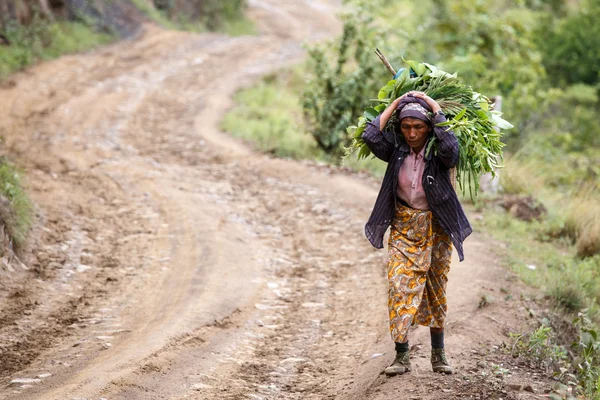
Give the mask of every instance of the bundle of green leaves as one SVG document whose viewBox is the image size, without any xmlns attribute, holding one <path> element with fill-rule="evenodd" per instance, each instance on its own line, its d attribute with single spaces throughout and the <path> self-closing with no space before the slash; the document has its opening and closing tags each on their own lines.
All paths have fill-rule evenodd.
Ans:
<svg viewBox="0 0 600 400">
<path fill-rule="evenodd" d="M 456 74 L 450 74 L 430 64 L 406 61 L 408 66 L 397 78 L 390 81 L 380 89 L 377 99 L 373 99 L 374 106 L 366 109 L 356 124 L 347 128 L 347 132 L 354 139 L 346 152 L 346 157 L 357 151 L 359 160 L 370 156 L 370 151 L 362 138 L 362 134 L 368 122 L 372 121 L 395 99 L 410 91 L 422 91 L 438 102 L 447 118 L 446 122 L 438 124 L 452 130 L 458 139 L 460 151 L 459 162 L 456 171 L 457 181 L 464 194 L 468 191 L 472 198 L 479 189 L 479 177 L 485 173 L 492 173 L 495 177 L 495 171 L 502 166 L 502 149 L 504 145 L 501 141 L 502 130 L 514 127 L 501 117 L 502 113 L 492 110 L 492 102 L 483 95 L 474 91 L 471 87 L 460 81 Z M 394 111 L 384 130 L 389 131 L 396 130 L 399 144 L 404 140 L 398 128 L 398 113 Z M 426 152 L 437 151 L 436 138 L 432 137 L 427 146 Z M 414 73 L 412 78 L 410 72 L 411 68 Z"/>
</svg>

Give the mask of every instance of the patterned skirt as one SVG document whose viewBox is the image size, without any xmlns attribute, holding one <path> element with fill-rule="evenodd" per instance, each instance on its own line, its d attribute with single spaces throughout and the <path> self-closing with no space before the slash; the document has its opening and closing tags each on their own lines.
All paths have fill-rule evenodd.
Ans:
<svg viewBox="0 0 600 400">
<path fill-rule="evenodd" d="M 416 210 L 398 203 L 389 238 L 389 255 L 388 270 L 389 292 L 388 304 L 392 339 L 396 342 L 405 342 L 411 325 L 422 325 L 437 328 L 443 328 L 447 310 L 446 289 L 452 254 L 452 245 L 449 237 L 443 230 L 430 211 Z"/>
</svg>

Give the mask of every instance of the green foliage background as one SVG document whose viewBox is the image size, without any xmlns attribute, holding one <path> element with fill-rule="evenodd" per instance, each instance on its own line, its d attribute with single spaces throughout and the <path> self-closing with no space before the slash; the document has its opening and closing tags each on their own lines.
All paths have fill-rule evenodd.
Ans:
<svg viewBox="0 0 600 400">
<path fill-rule="evenodd" d="M 303 106 L 308 128 L 323 151 L 335 155 L 341 152 L 340 147 L 348 145 L 351 139 L 344 130 L 348 120 L 355 121 L 391 76 L 372 52 L 378 46 L 396 68 L 403 65 L 402 59 L 423 60 L 451 73 L 455 72 L 477 91 L 489 97 L 502 96 L 502 113 L 516 127 L 504 133 L 509 156 L 508 164 L 527 166 L 527 173 L 522 169 L 503 182 L 509 192 L 535 192 L 538 199 L 556 204 L 555 210 L 568 207 L 571 198 L 584 196 L 600 201 L 598 178 L 600 171 L 600 137 L 595 119 L 600 110 L 599 91 L 600 23 L 600 0 L 583 0 L 579 2 L 530 0 L 517 2 L 482 0 L 469 1 L 423 0 L 417 5 L 407 0 L 391 3 L 381 0 L 347 0 L 343 35 L 334 41 L 309 48 L 308 83 L 303 95 Z M 596 223 L 570 230 L 578 233 L 571 236 L 575 241 L 592 241 L 591 245 L 578 244 L 579 255 L 584 256 L 600 253 L 600 222 L 595 220 L 600 206 L 591 205 L 580 211 Z"/>
</svg>

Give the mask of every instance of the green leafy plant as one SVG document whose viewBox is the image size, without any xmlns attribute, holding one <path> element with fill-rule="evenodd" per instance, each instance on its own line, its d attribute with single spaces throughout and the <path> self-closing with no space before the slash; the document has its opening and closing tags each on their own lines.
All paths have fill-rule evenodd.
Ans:
<svg viewBox="0 0 600 400">
<path fill-rule="evenodd" d="M 25 241 L 28 232 L 32 224 L 33 212 L 33 206 L 22 187 L 21 180 L 21 175 L 15 167 L 3 157 L 0 157 L 0 216 L 7 229 L 9 235 L 14 244 L 18 246 L 22 245 Z"/>
<path fill-rule="evenodd" d="M 566 347 L 557 343 L 557 337 L 554 331 L 549 325 L 549 320 L 545 317 L 538 328 L 526 333 L 518 335 L 512 334 L 514 341 L 512 352 L 513 357 L 525 356 L 531 359 L 536 365 L 554 373 L 555 377 L 562 383 L 557 389 L 550 397 L 554 399 L 572 399 L 574 394 L 581 394 L 586 398 L 596 400 L 600 399 L 600 335 L 588 314 L 588 310 L 583 309 L 579 313 L 572 323 L 577 332 L 571 347 L 571 351 L 567 351 Z"/>
<path fill-rule="evenodd" d="M 589 398 L 600 399 L 600 335 L 588 316 L 586 310 L 582 310 L 574 321 L 574 326 L 580 331 L 576 341 L 572 345 L 577 355 L 573 361 L 575 372 L 574 376 L 577 378 L 582 391 Z"/>
<path fill-rule="evenodd" d="M 562 346 L 553 343 L 554 332 L 551 327 L 543 322 L 538 328 L 526 333 L 519 335 L 512 335 L 515 339 L 512 351 L 513 356 L 525 355 L 534 361 L 537 366 L 543 368 L 547 371 L 558 371 L 566 365 L 567 353 L 566 349 Z"/>
<path fill-rule="evenodd" d="M 423 91 L 438 102 L 449 120 L 438 125 L 453 131 L 459 141 L 460 155 L 457 171 L 457 180 L 464 193 L 469 192 L 472 198 L 479 188 L 479 178 L 481 174 L 489 172 L 495 175 L 495 171 L 502 166 L 502 149 L 504 145 L 501 141 L 501 129 L 511 129 L 512 125 L 500 117 L 502 113 L 491 110 L 491 103 L 489 99 L 461 82 L 455 74 L 450 74 L 430 64 L 412 61 L 406 61 L 407 66 L 397 79 L 393 79 L 380 89 L 374 106 L 366 109 L 356 125 L 348 126 L 347 131 L 354 141 L 347 150 L 346 157 L 358 150 L 358 159 L 369 157 L 370 151 L 362 138 L 362 134 L 368 122 L 373 121 L 387 106 L 391 101 L 412 90 Z M 398 117 L 395 111 L 384 129 L 397 132 Z M 428 143 L 427 152 L 436 150 L 436 141 L 435 137 Z M 411 78 L 409 68 L 417 75 Z M 398 135 L 398 142 L 404 141 L 402 135 Z"/>
<path fill-rule="evenodd" d="M 353 11 L 342 16 L 344 23 L 342 36 L 339 40 L 323 45 L 312 46 L 308 49 L 309 59 L 310 78 L 302 95 L 302 102 L 307 130 L 311 132 L 320 149 L 335 157 L 339 157 L 351 140 L 346 133 L 346 127 L 361 114 L 364 107 L 368 104 L 367 95 L 377 83 L 378 61 L 372 54 L 370 50 L 373 46 L 377 31 L 373 26 L 373 19 L 368 12 L 363 12 L 363 6 Z"/>
</svg>

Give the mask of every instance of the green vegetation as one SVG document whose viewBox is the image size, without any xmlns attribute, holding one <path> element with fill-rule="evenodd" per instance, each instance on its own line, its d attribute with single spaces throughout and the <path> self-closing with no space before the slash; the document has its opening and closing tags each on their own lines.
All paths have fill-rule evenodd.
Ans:
<svg viewBox="0 0 600 400">
<path fill-rule="evenodd" d="M 221 30 L 223 32 L 230 36 L 234 36 L 253 35 L 257 34 L 256 28 L 251 20 L 244 16 L 240 16 L 240 18 L 232 19 L 227 20 L 223 22 L 223 26 Z"/>
<path fill-rule="evenodd" d="M 133 4 L 149 18 L 153 21 L 157 23 L 166 28 L 173 29 L 178 29 L 194 31 L 195 30 L 204 30 L 196 26 L 191 25 L 188 21 L 181 21 L 174 22 L 168 17 L 167 13 L 156 8 L 151 3 L 146 0 L 131 0 Z"/>
<path fill-rule="evenodd" d="M 514 218 L 503 210 L 499 210 L 489 206 L 481 205 L 482 219 L 473 222 L 476 230 L 482 230 L 490 233 L 497 239 L 507 245 L 507 249 L 500 252 L 505 264 L 520 275 L 527 284 L 538 287 L 568 311 L 576 312 L 584 308 L 589 309 L 590 316 L 596 321 L 600 321 L 600 307 L 598 303 L 600 296 L 600 255 L 584 258 L 576 258 L 576 248 L 567 241 L 559 242 L 548 238 L 551 232 L 557 224 L 550 215 L 547 220 L 527 222 Z"/>
<path fill-rule="evenodd" d="M 600 342 L 593 332 L 597 332 L 600 321 L 600 254 L 583 258 L 577 255 L 579 248 L 571 234 L 564 233 L 567 226 L 574 224 L 580 214 L 587 214 L 586 209 L 573 206 L 561 214 L 559 206 L 550 207 L 550 213 L 545 219 L 531 222 L 520 221 L 503 210 L 482 203 L 478 205 L 483 218 L 473 221 L 475 229 L 491 233 L 494 238 L 506 244 L 506 248 L 495 249 L 506 265 L 517 273 L 527 284 L 538 288 L 555 303 L 565 316 L 580 314 L 566 336 L 556 328 L 541 325 L 539 330 L 522 335 L 519 339 L 529 343 L 518 343 L 521 353 L 534 358 L 539 365 L 554 373 L 561 382 L 578 382 L 574 389 L 592 399 L 600 399 L 600 383 L 599 379 Z M 598 207 L 597 200 L 585 199 L 594 203 L 594 207 Z M 600 238 L 596 235 L 592 240 L 597 244 Z"/>
<path fill-rule="evenodd" d="M 600 59 L 600 27 L 597 22 L 600 18 L 600 2 L 596 0 L 582 1 L 581 7 L 577 11 L 568 13 L 557 20 L 555 15 L 548 13 L 543 15 L 543 23 L 538 27 L 535 38 L 541 53 L 543 62 L 550 76 L 562 83 L 571 84 L 583 83 L 590 85 L 594 85 L 600 82 L 600 75 L 598 71 Z"/>
<path fill-rule="evenodd" d="M 9 74 L 22 69 L 36 62 L 52 59 L 64 54 L 72 53 L 90 49 L 109 42 L 114 38 L 109 35 L 95 32 L 92 28 L 80 22 L 49 22 L 38 17 L 31 25 L 21 26 L 14 23 L 7 25 L 4 34 L 11 41 L 11 45 L 0 47 L 0 81 L 6 78 Z"/>
<path fill-rule="evenodd" d="M 223 128 L 234 135 L 254 143 L 262 151 L 282 157 L 297 158 L 312 158 L 317 154 L 314 143 L 304 129 L 302 125 L 301 108 L 298 97 L 292 88 L 301 86 L 300 75 L 295 71 L 288 72 L 266 77 L 263 81 L 253 88 L 243 90 L 237 94 L 236 99 L 238 106 L 228 113 L 223 122 Z"/>
<path fill-rule="evenodd" d="M 0 158 L 0 218 L 5 225 L 9 236 L 13 243 L 17 246 L 22 245 L 25 241 L 28 232 L 32 224 L 33 212 L 33 207 L 22 187 L 21 182 L 21 176 L 18 170 L 4 158 Z"/>
<path fill-rule="evenodd" d="M 12 43 L 7 46 L 0 46 L 0 82 L 9 75 L 37 62 L 51 59 L 67 54 L 88 50 L 108 43 L 116 39 L 115 34 L 99 32 L 100 25 L 92 17 L 81 15 L 77 21 L 68 21 L 57 18 L 52 20 L 32 10 L 33 18 L 27 25 L 21 25 L 14 21 L 3 21 L 0 32 Z M 231 35 L 254 34 L 254 25 L 244 16 L 245 0 L 222 2 L 218 0 L 199 2 L 201 6 L 193 2 L 187 7 L 194 10 L 198 17 L 194 19 L 184 12 L 162 11 L 152 6 L 147 0 L 132 0 L 135 6 L 153 20 L 170 29 L 183 29 L 193 31 L 219 30 Z M 103 30 L 113 32 L 110 27 L 104 27 Z"/>
<path fill-rule="evenodd" d="M 555 377 L 561 382 L 566 382 L 566 384 L 561 384 L 556 392 L 549 395 L 550 400 L 575 400 L 574 394 L 583 394 L 587 399 L 596 400 L 600 399 L 600 336 L 598 332 L 584 310 L 577 315 L 573 322 L 574 332 L 570 338 L 573 342 L 566 344 L 561 344 L 556 330 L 551 326 L 553 322 L 546 318 L 542 319 L 538 328 L 519 335 L 513 334 L 514 342 L 511 352 L 514 357 L 522 355 L 526 356 L 541 368 L 549 372 L 553 372 Z M 568 355 L 573 352 L 577 354 L 572 360 Z"/>
<path fill-rule="evenodd" d="M 340 157 L 344 151 L 344 147 L 350 144 L 351 137 L 346 134 L 346 128 L 360 116 L 367 105 L 369 97 L 373 92 L 371 88 L 383 79 L 382 73 L 388 73 L 380 68 L 371 51 L 374 47 L 377 31 L 373 26 L 373 21 L 366 7 L 362 6 L 343 15 L 344 24 L 342 36 L 336 41 L 309 48 L 309 78 L 307 86 L 303 92 L 303 106 L 307 127 L 320 149 L 334 157 Z"/>
<path fill-rule="evenodd" d="M 152 20 L 167 28 L 196 32 L 217 31 L 223 32 L 231 36 L 238 36 L 255 34 L 254 24 L 243 14 L 246 8 L 246 0 L 223 1 L 219 0 L 189 1 L 178 6 L 174 1 L 154 1 L 155 6 L 145 0 L 131 0 L 134 5 Z"/>
<path fill-rule="evenodd" d="M 500 117 L 501 113 L 491 110 L 491 101 L 460 81 L 457 77 L 426 63 L 418 63 L 410 60 L 396 79 L 391 80 L 378 91 L 377 104 L 367 109 L 358 120 L 357 126 L 348 126 L 347 131 L 353 141 L 348 153 L 358 152 L 358 159 L 369 157 L 370 150 L 362 138 L 362 134 L 368 122 L 372 122 L 376 116 L 385 110 L 392 101 L 412 90 L 421 90 L 437 101 L 449 120 L 438 125 L 452 130 L 457 137 L 460 148 L 460 156 L 457 168 L 457 180 L 464 193 L 468 191 L 472 199 L 479 189 L 479 175 L 488 172 L 495 175 L 495 170 L 501 166 L 502 155 L 501 128 L 510 129 L 511 125 Z M 394 112 L 383 131 L 393 133 L 399 123 L 397 112 Z M 426 152 L 437 151 L 437 141 L 435 137 L 429 141 Z M 400 135 L 398 141 L 403 142 L 404 138 Z"/>
<path fill-rule="evenodd" d="M 305 83 L 303 79 L 306 67 L 302 65 L 297 68 L 280 72 L 266 77 L 255 86 L 241 90 L 235 98 L 237 104 L 225 117 L 222 124 L 222 128 L 233 135 L 250 142 L 259 150 L 281 157 L 296 159 L 309 159 L 332 163 L 336 163 L 338 159 L 326 154 L 316 143 L 304 124 L 303 115 L 303 109 L 298 94 L 302 92 Z M 356 171 L 364 171 L 372 173 L 378 176 L 383 176 L 386 165 L 378 159 L 371 159 L 361 163 L 354 159 L 349 159 L 346 165 Z"/>
<path fill-rule="evenodd" d="M 501 199 L 485 199 L 475 202 L 484 219 L 474 222 L 476 229 L 487 231 L 508 245 L 501 251 L 507 264 L 529 284 L 538 287 L 566 314 L 576 318 L 570 329 L 576 331 L 575 342 L 568 352 L 563 351 L 570 343 L 552 341 L 557 332 L 545 327 L 523 338 L 527 343 L 522 349 L 533 358 L 545 358 L 550 351 L 555 365 L 568 365 L 558 368 L 560 380 L 575 382 L 575 391 L 590 398 L 600 398 L 599 370 L 600 344 L 596 333 L 600 324 L 600 170 L 600 136 L 596 121 L 600 108 L 600 75 L 598 71 L 598 20 L 600 16 L 600 0 L 570 2 L 565 0 L 512 2 L 484 0 L 472 1 L 426 0 L 416 5 L 408 1 L 390 3 L 383 0 L 348 0 L 342 36 L 333 41 L 308 47 L 309 60 L 296 73 L 301 76 L 292 80 L 273 78 L 259 85 L 270 87 L 261 108 L 275 110 L 276 120 L 294 121 L 294 128 L 287 131 L 280 143 L 269 142 L 269 151 L 276 154 L 281 145 L 287 157 L 310 157 L 338 163 L 341 148 L 353 139 L 343 129 L 359 116 L 391 76 L 372 52 L 377 46 L 390 59 L 392 66 L 399 67 L 402 59 L 422 60 L 458 75 L 486 96 L 502 96 L 502 112 L 516 126 L 504 136 L 507 151 L 506 166 L 500 173 L 502 192 L 498 195 L 532 196 L 547 208 L 549 214 L 530 223 L 518 220 L 496 205 Z M 253 105 L 254 88 L 244 91 L 244 104 Z M 303 137 L 303 147 L 286 144 L 295 135 Z M 386 165 L 369 159 L 380 175 Z M 351 159 L 352 167 L 367 167 L 367 163 Z M 287 98 L 301 92 L 301 105 Z M 269 115 L 262 113 L 260 122 L 267 128 Z M 239 124 L 225 129 L 241 132 L 246 128 Z M 255 129 L 253 136 L 261 136 L 270 129 Z M 251 126 L 253 115 L 249 113 L 245 124 Z M 278 108 L 283 92 L 286 106 Z"/>
</svg>

